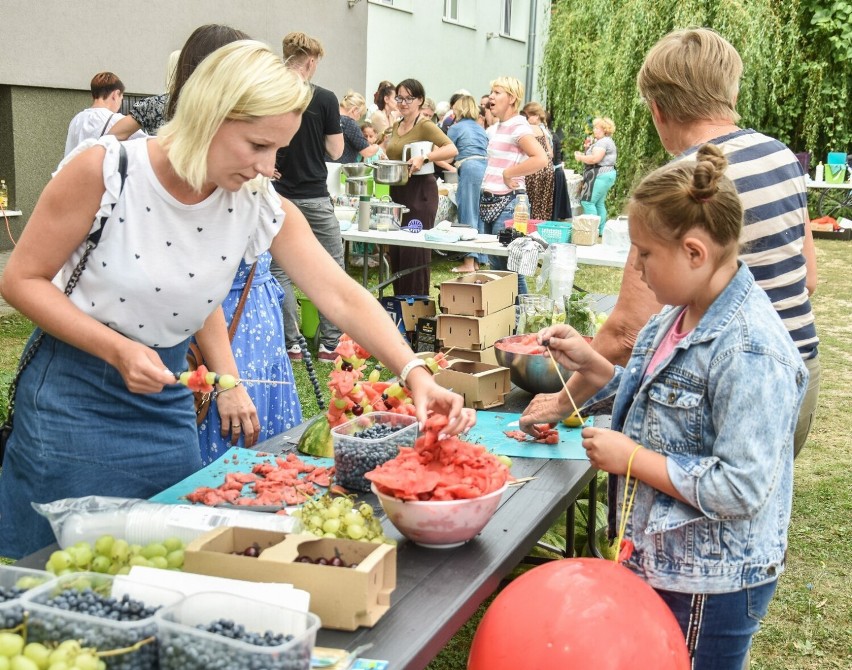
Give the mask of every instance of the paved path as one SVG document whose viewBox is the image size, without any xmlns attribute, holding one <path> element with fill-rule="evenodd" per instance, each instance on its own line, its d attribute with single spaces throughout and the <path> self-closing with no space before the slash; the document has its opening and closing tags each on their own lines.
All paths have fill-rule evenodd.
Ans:
<svg viewBox="0 0 852 670">
<path fill-rule="evenodd" d="M 2 296 L 0 296 L 0 317 L 9 314 L 14 313 L 16 310 L 3 300 Z M 12 251 L 0 251 L 0 276 L 5 268 L 7 260 Z"/>
</svg>

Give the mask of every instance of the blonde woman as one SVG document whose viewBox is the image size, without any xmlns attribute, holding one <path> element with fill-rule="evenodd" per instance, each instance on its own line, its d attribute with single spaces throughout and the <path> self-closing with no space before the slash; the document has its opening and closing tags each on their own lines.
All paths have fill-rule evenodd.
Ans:
<svg viewBox="0 0 852 670">
<path fill-rule="evenodd" d="M 362 94 L 349 90 L 340 101 L 339 109 L 341 129 L 343 133 L 344 145 L 343 153 L 337 162 L 346 164 L 358 161 L 359 155 L 365 160 L 381 153 L 381 147 L 366 140 L 359 126 L 359 122 L 366 112 L 366 102 Z"/>
<path fill-rule="evenodd" d="M 585 214 L 600 216 L 599 234 L 602 234 L 607 218 L 607 211 L 605 202 L 607 194 L 614 184 L 617 174 L 616 169 L 617 149 L 612 137 L 615 130 L 614 122 L 609 117 L 596 117 L 593 121 L 593 141 L 585 152 L 575 151 L 574 155 L 575 159 L 584 165 L 583 177 L 584 181 L 581 197 L 581 204 Z"/>
<path fill-rule="evenodd" d="M 495 119 L 495 125 L 489 129 L 488 161 L 482 184 L 480 199 L 481 228 L 495 235 L 504 227 L 504 221 L 512 218 L 517 195 L 525 192 L 525 176 L 535 173 L 547 165 L 548 159 L 542 147 L 535 139 L 528 122 L 518 111 L 524 95 L 524 85 L 516 78 L 507 76 L 492 81 L 489 99 L 490 110 Z M 507 257 L 489 256 L 489 263 L 492 269 L 507 270 Z M 524 277 L 519 275 L 519 292 L 526 293 L 527 289 Z"/>
<path fill-rule="evenodd" d="M 69 158 L 43 192 L 2 276 L 2 294 L 8 302 L 38 325 L 45 335 L 18 379 L 14 423 L 0 477 L 0 555 L 18 558 L 54 541 L 49 523 L 33 510 L 30 503 L 90 495 L 148 498 L 201 467 L 192 395 L 173 375 L 185 368 L 188 337 L 197 330 L 211 370 L 239 378 L 219 305 L 227 294 L 241 260 L 252 261 L 267 249 L 323 313 L 334 314 L 339 326 L 380 359 L 411 388 L 421 422 L 431 409 L 450 415 L 448 434 L 467 430 L 475 420 L 459 396 L 437 386 L 375 299 L 341 269 L 315 238 L 299 210 L 276 194 L 271 184 L 277 148 L 290 143 L 310 99 L 310 86 L 265 45 L 246 39 L 221 48 L 204 60 L 186 83 L 175 116 L 156 136 L 123 143 L 107 136 Z M 219 389 L 220 415 L 232 434 L 257 429 L 257 419 L 243 385 Z M 69 296 L 52 284 L 55 276 L 66 282 L 80 259 L 91 232 L 104 230 Z M 120 161 L 122 145 L 127 155 L 127 178 L 122 187 Z"/>
</svg>

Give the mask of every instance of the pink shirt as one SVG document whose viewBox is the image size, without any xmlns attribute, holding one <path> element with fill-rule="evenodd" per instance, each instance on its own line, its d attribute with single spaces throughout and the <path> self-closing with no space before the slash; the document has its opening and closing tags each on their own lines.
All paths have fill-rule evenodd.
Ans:
<svg viewBox="0 0 852 670">
<path fill-rule="evenodd" d="M 647 376 L 653 373 L 656 369 L 673 351 L 677 344 L 683 340 L 691 331 L 679 332 L 686 312 L 685 308 L 664 337 L 652 358 L 645 373 Z"/>
<path fill-rule="evenodd" d="M 488 191 L 498 194 L 504 194 L 510 191 L 503 181 L 503 174 L 504 170 L 525 160 L 528 156 L 519 146 L 520 139 L 526 136 L 532 136 L 533 132 L 526 118 L 519 114 L 503 122 L 499 122 L 493 126 L 489 127 L 488 161 L 485 174 L 482 183 L 482 190 Z M 519 189 L 525 188 L 523 177 L 518 177 Z"/>
</svg>

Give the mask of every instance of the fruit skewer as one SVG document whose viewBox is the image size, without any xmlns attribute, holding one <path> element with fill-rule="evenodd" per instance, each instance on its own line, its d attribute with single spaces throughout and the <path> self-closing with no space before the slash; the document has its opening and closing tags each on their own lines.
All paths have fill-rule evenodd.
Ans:
<svg viewBox="0 0 852 670">
<path fill-rule="evenodd" d="M 287 385 L 293 383 L 288 381 L 237 378 L 229 374 L 220 375 L 209 370 L 203 364 L 193 371 L 185 371 L 178 373 L 173 373 L 176 381 L 186 386 L 194 392 L 208 393 L 213 391 L 216 384 L 222 391 L 230 389 L 240 384 L 254 384 Z"/>
</svg>

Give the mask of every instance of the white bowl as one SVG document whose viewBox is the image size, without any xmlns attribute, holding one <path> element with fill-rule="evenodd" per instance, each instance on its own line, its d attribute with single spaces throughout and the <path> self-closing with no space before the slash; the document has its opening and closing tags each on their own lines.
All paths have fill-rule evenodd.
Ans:
<svg viewBox="0 0 852 670">
<path fill-rule="evenodd" d="M 502 495 L 508 487 L 508 481 L 500 489 L 477 498 L 446 501 L 405 501 L 383 494 L 372 484 L 371 489 L 378 498 L 388 518 L 402 535 L 423 547 L 446 549 L 460 546 L 476 536 L 486 525 L 498 508 Z"/>
</svg>

